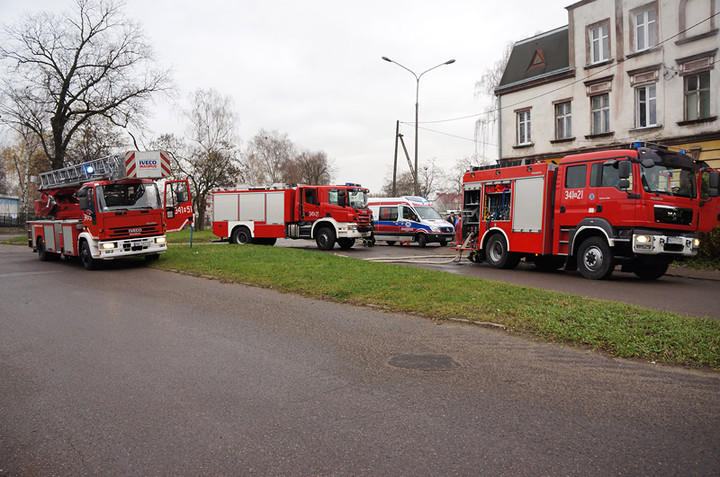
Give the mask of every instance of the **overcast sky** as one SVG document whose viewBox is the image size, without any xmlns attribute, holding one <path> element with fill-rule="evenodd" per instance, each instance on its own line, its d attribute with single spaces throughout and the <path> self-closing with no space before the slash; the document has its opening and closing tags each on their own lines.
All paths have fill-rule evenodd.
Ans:
<svg viewBox="0 0 720 477">
<path fill-rule="evenodd" d="M 499 2 L 484 0 L 305 0 L 127 0 L 124 12 L 140 22 L 161 64 L 173 68 L 180 106 L 186 107 L 188 95 L 197 88 L 212 88 L 232 98 L 240 120 L 239 133 L 244 146 L 261 128 L 283 132 L 300 148 L 326 152 L 334 165 L 336 183 L 357 182 L 377 192 L 392 175 L 396 119 L 400 121 L 409 154 L 413 158 L 416 81 L 412 74 L 380 58 L 385 55 L 419 74 L 452 58 L 457 62 L 429 71 L 420 81 L 419 97 L 420 113 L 419 156 L 420 166 L 434 158 L 439 167 L 449 170 L 457 160 L 484 150 L 474 142 L 474 123 L 487 106 L 488 99 L 475 97 L 475 82 L 501 57 L 507 44 L 566 25 L 568 0 L 508 0 Z M 0 23 L 16 23 L 23 12 L 60 11 L 74 7 L 73 0 L 0 0 Z M 146 140 L 168 131 L 180 135 L 185 131 L 171 103 L 157 102 Z M 495 138 L 485 148 L 495 159 L 498 150 Z M 409 170 L 401 154 L 399 172 Z"/>
</svg>

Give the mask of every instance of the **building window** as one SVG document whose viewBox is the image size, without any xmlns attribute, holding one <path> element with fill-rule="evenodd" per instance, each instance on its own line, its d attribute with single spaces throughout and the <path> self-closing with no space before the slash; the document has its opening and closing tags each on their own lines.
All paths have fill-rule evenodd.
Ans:
<svg viewBox="0 0 720 477">
<path fill-rule="evenodd" d="M 609 28 L 607 22 L 602 23 L 588 28 L 588 37 L 590 61 L 591 64 L 599 63 L 609 59 L 609 53 L 610 49 L 609 40 Z"/>
<path fill-rule="evenodd" d="M 525 110 L 517 113 L 517 144 L 522 145 L 531 144 L 531 115 L 530 110 Z"/>
<path fill-rule="evenodd" d="M 685 102 L 685 120 L 691 121 L 710 117 L 710 72 L 707 71 L 696 74 L 685 76 L 684 80 Z"/>
<path fill-rule="evenodd" d="M 609 95 L 608 93 L 591 97 L 592 132 L 592 134 L 602 134 L 610 131 L 609 124 Z"/>
<path fill-rule="evenodd" d="M 636 87 L 636 127 L 640 128 L 653 126 L 657 125 L 657 114 L 656 107 L 657 103 L 656 98 L 656 86 L 655 84 Z"/>
<path fill-rule="evenodd" d="M 572 137 L 572 126 L 571 105 L 570 101 L 555 104 L 555 109 L 556 139 L 564 139 Z"/>
<path fill-rule="evenodd" d="M 634 51 L 644 51 L 657 45 L 657 16 L 655 6 L 633 13 L 634 27 Z"/>
</svg>

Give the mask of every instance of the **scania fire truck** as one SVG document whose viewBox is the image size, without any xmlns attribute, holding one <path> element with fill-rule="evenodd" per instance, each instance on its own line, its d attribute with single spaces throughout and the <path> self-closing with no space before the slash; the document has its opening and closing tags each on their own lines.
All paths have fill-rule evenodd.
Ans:
<svg viewBox="0 0 720 477">
<path fill-rule="evenodd" d="M 331 250 L 337 242 L 342 249 L 350 249 L 358 238 L 370 238 L 373 230 L 371 213 L 367 205 L 368 190 L 357 184 L 348 183 L 344 185 L 326 186 L 277 184 L 269 187 L 245 188 L 237 190 L 213 192 L 213 232 L 217 237 L 226 238 L 233 244 L 251 243 L 275 245 L 277 238 L 304 239 L 315 239 L 318 247 L 323 250 Z"/>
<path fill-rule="evenodd" d="M 39 174 L 39 189 L 42 197 L 35 201 L 35 215 L 48 218 L 28 222 L 28 244 L 43 262 L 54 258 L 79 256 L 86 269 L 96 269 L 102 260 L 111 260 L 143 255 L 147 260 L 157 259 L 166 249 L 166 232 L 179 230 L 192 221 L 193 216 L 188 180 L 164 181 L 164 199 L 162 203 L 155 179 L 166 178 L 170 175 L 169 153 L 162 151 L 131 151 L 106 157 Z"/>
<path fill-rule="evenodd" d="M 718 196 L 718 172 L 702 168 L 683 152 L 672 152 L 666 148 L 636 144 L 626 149 L 592 152 L 566 156 L 556 164 L 543 162 L 525 163 L 508 167 L 498 166 L 477 167 L 465 173 L 463 180 L 462 239 L 457 248 L 470 251 L 470 260 L 483 261 L 496 268 L 515 268 L 523 257 L 541 269 L 554 270 L 564 266 L 569 270 L 578 269 L 586 279 L 603 279 L 609 277 L 618 263 L 624 271 L 633 272 L 642 279 L 656 279 L 663 275 L 672 261 L 697 255 L 699 243 L 697 233 L 705 215 L 713 213 L 712 200 Z M 699 174 L 707 174 L 704 181 L 698 180 Z"/>
</svg>

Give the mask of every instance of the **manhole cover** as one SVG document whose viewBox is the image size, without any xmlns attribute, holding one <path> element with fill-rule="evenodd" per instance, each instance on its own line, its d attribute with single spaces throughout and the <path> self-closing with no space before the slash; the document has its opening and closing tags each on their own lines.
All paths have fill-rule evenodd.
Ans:
<svg viewBox="0 0 720 477">
<path fill-rule="evenodd" d="M 392 366 L 409 369 L 413 369 L 425 371 L 447 371 L 459 367 L 459 364 L 449 356 L 436 354 L 422 354 L 418 355 L 412 354 L 404 354 L 396 356 L 389 360 L 388 364 Z"/>
</svg>

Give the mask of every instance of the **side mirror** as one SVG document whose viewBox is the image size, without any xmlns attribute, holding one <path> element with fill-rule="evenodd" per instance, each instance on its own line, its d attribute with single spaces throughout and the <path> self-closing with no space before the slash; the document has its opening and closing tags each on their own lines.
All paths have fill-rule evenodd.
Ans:
<svg viewBox="0 0 720 477">
<path fill-rule="evenodd" d="M 171 219 L 175 218 L 174 217 L 174 207 L 170 206 L 166 207 L 166 218 Z"/>
<path fill-rule="evenodd" d="M 618 169 L 618 175 L 620 179 L 629 179 L 631 171 L 632 166 L 630 162 L 625 160 L 626 161 L 621 161 L 617 163 Z"/>
<path fill-rule="evenodd" d="M 338 203 L 341 207 L 345 207 L 347 205 L 346 196 L 346 191 L 342 189 L 338 191 Z"/>
<path fill-rule="evenodd" d="M 89 200 L 87 196 L 84 196 L 79 198 L 79 206 L 81 210 L 85 210 L 89 209 Z"/>
<path fill-rule="evenodd" d="M 720 172 L 716 171 L 711 171 L 709 174 L 709 197 L 718 197 L 720 194 Z"/>
<path fill-rule="evenodd" d="M 627 179 L 620 179 L 618 183 L 618 188 L 623 190 L 631 188 L 630 187 L 630 181 Z"/>
</svg>

